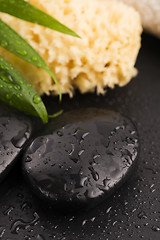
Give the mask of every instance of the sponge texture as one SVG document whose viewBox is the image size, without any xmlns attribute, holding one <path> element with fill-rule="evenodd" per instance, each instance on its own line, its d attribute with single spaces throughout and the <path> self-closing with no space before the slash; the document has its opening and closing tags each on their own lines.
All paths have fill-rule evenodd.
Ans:
<svg viewBox="0 0 160 240">
<path fill-rule="evenodd" d="M 112 88 L 116 85 L 122 86 L 128 83 L 137 73 L 137 71 L 134 66 L 140 48 L 142 27 L 139 15 L 133 8 L 128 6 L 123 3 L 112 0 L 30 0 L 29 2 L 38 8 L 46 12 L 76 32 L 82 38 L 80 39 L 59 33 L 35 24 L 26 22 L 3 13 L 0 13 L 0 17 L 13 28 L 33 46 L 45 60 L 57 77 L 61 90 L 63 94 L 67 93 L 72 97 L 75 87 L 79 89 L 81 93 L 92 92 L 96 90 L 97 94 L 104 93 L 104 88 L 108 87 Z M 0 54 L 12 63 L 33 86 L 37 90 L 39 94 L 58 94 L 57 88 L 53 80 L 45 71 L 38 68 L 27 63 L 0 47 Z"/>
</svg>

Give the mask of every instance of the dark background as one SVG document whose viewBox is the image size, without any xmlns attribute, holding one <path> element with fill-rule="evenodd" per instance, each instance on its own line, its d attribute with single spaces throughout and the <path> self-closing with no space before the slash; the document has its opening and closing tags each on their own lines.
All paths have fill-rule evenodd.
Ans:
<svg viewBox="0 0 160 240">
<path fill-rule="evenodd" d="M 58 104 L 58 99 L 53 98 L 49 98 L 44 99 L 51 113 L 62 108 L 66 111 L 72 109 L 91 107 L 103 108 L 115 110 L 133 120 L 137 127 L 140 140 L 140 148 L 138 166 L 135 172 L 129 181 L 125 184 L 108 200 L 89 212 L 84 212 L 66 215 L 61 213 L 57 213 L 38 201 L 32 194 L 25 183 L 21 171 L 21 158 L 13 170 L 0 185 L 0 239 L 9 240 L 48 240 L 52 239 L 59 240 L 114 240 L 119 239 L 124 240 L 129 239 L 138 240 L 142 239 L 149 240 L 160 240 L 160 40 L 148 35 L 143 35 L 142 46 L 138 59 L 137 64 L 139 71 L 139 75 L 126 86 L 122 88 L 117 88 L 114 90 L 109 90 L 105 96 L 98 97 L 94 94 L 81 95 L 77 93 L 73 100 L 65 96 L 61 105 Z M 39 219 L 36 223 L 32 222 L 37 213 Z"/>
</svg>

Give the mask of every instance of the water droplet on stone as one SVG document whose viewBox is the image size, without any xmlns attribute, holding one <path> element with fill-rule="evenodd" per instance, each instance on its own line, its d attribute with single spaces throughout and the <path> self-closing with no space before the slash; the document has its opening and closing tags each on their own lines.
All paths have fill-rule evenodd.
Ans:
<svg viewBox="0 0 160 240">
<path fill-rule="evenodd" d="M 139 212 L 137 216 L 138 216 L 138 218 L 142 219 L 146 219 L 147 217 L 144 211 L 140 211 L 142 212 Z"/>
<path fill-rule="evenodd" d="M 36 240 L 45 240 L 44 236 L 43 236 L 40 234 L 39 233 L 36 237 Z"/>
<path fill-rule="evenodd" d="M 97 217 L 93 217 L 92 219 L 91 217 L 91 222 L 94 222 L 96 218 Z"/>
<path fill-rule="evenodd" d="M 3 226 L 0 226 L 0 239 L 2 239 L 6 230 L 7 229 Z"/>
<path fill-rule="evenodd" d="M 123 117 L 118 113 L 94 109 L 95 110 L 85 109 L 87 110 L 64 113 L 61 117 L 61 121 L 55 119 L 48 124 L 39 137 L 35 138 L 27 150 L 24 156 L 23 167 L 26 176 L 29 181 L 31 187 L 34 188 L 36 194 L 40 197 L 46 199 L 54 206 L 69 209 L 84 207 L 92 207 L 100 202 L 110 196 L 113 191 L 124 182 L 133 170 L 136 162 L 138 147 L 138 141 L 133 141 L 138 139 L 137 134 L 132 135 L 131 132 L 136 130 L 134 126 L 128 119 Z M 26 162 L 27 156 L 31 157 L 32 161 Z M 42 137 L 46 142 L 41 142 Z"/>
<path fill-rule="evenodd" d="M 82 226 L 84 226 L 87 222 L 86 218 L 82 223 Z"/>
<path fill-rule="evenodd" d="M 106 212 L 107 214 L 111 211 L 112 207 L 109 207 Z"/>
<path fill-rule="evenodd" d="M 152 230 L 155 232 L 159 232 L 160 231 L 160 227 L 158 226 L 152 226 Z"/>
<path fill-rule="evenodd" d="M 24 229 L 28 226 L 33 226 L 39 219 L 39 217 L 37 213 L 36 212 L 33 214 L 34 218 L 32 221 L 26 222 L 22 219 L 18 219 L 12 223 L 11 230 L 10 228 L 11 232 L 11 233 L 15 234 L 19 234 L 18 233 L 20 229 Z"/>
<path fill-rule="evenodd" d="M 21 206 L 22 210 L 31 209 L 32 207 L 32 203 L 27 201 L 28 202 L 24 202 Z"/>
<path fill-rule="evenodd" d="M 3 179 L 12 167 L 18 158 L 19 155 L 21 151 L 21 147 L 26 143 L 29 138 L 31 134 L 31 126 L 30 122 L 27 118 L 23 117 L 10 117 L 9 115 L 13 115 L 9 112 L 7 117 L 0 116 L 0 180 Z M 25 134 L 28 132 L 28 135 Z"/>
<path fill-rule="evenodd" d="M 10 215 L 11 211 L 12 212 L 14 208 L 15 207 L 11 206 L 10 207 L 6 209 L 3 213 L 5 215 Z"/>
<path fill-rule="evenodd" d="M 14 136 L 11 140 L 12 144 L 17 148 L 22 148 L 22 147 L 25 143 L 29 137 L 30 133 L 29 126 L 26 125 L 26 129 L 25 127 L 24 129 L 19 131 L 16 136 Z"/>
<path fill-rule="evenodd" d="M 57 131 L 57 135 L 60 137 L 64 136 L 63 135 L 63 132 L 61 131 Z"/>
<path fill-rule="evenodd" d="M 25 160 L 27 162 L 31 162 L 32 160 L 33 159 L 29 156 L 27 156 Z"/>
</svg>

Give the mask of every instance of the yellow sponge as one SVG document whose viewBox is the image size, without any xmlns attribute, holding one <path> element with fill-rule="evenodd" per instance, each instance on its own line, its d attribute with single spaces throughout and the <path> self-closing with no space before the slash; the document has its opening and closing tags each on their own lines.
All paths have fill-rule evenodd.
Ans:
<svg viewBox="0 0 160 240">
<path fill-rule="evenodd" d="M 38 25 L 26 22 L 15 18 L 6 14 L 0 13 L 1 18 L 12 27 L 36 49 L 50 67 L 57 77 L 61 90 L 63 94 L 67 93 L 72 96 L 75 88 L 79 89 L 81 93 L 90 92 L 96 89 L 97 94 L 104 93 L 104 88 L 108 87 L 112 88 L 116 85 L 122 86 L 126 84 L 138 73 L 134 66 L 141 43 L 141 36 L 142 28 L 139 14 L 132 8 L 118 1 L 112 0 L 30 0 L 29 2 L 38 8 L 46 12 L 76 32 L 82 38 L 80 39 L 59 33 Z M 45 71 L 38 68 L 27 63 L 0 47 L 0 55 L 2 55 L 13 64 L 40 94 L 58 94 L 57 88 L 50 76 Z"/>
</svg>

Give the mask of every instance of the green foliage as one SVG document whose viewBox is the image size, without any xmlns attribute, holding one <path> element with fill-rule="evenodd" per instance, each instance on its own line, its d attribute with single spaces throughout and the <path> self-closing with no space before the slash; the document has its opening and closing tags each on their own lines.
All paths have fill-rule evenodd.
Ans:
<svg viewBox="0 0 160 240">
<path fill-rule="evenodd" d="M 0 99 L 10 105 L 22 111 L 41 118 L 44 123 L 48 123 L 48 117 L 56 117 L 62 113 L 62 110 L 56 114 L 49 116 L 45 107 L 41 99 L 32 87 L 11 64 L 7 62 L 4 58 L 0 56 Z M 80 37 L 77 34 L 62 24 L 52 17 L 23 0 L 0 0 L 0 11 L 11 15 L 26 21 L 38 24 L 56 31 L 76 37 Z M 58 88 L 59 92 L 60 99 L 61 101 L 61 94 L 59 86 L 55 76 L 51 70 L 39 54 L 17 33 L 8 25 L 0 19 L 0 46 L 6 49 L 19 57 L 24 60 L 38 67 L 43 69 L 48 72 L 55 82 Z"/>
<path fill-rule="evenodd" d="M 10 105 L 16 108 L 21 111 L 28 113 L 34 116 L 38 116 L 42 119 L 43 123 L 47 123 L 48 121 L 48 115 L 45 107 L 42 101 L 42 100 L 36 92 L 32 87 L 30 83 L 28 83 L 14 67 L 0 56 L 0 99 Z"/>
</svg>

